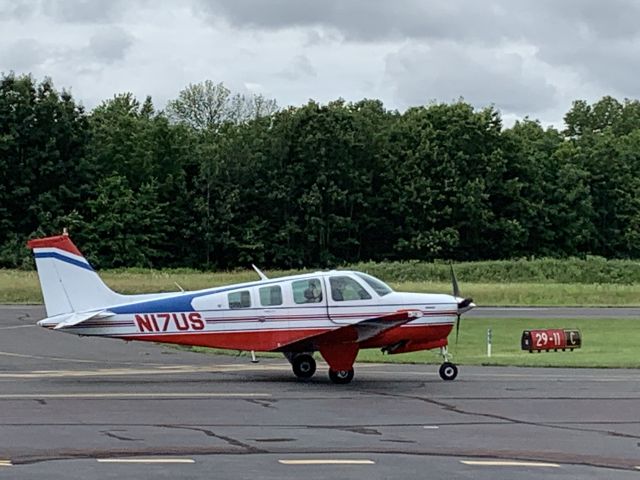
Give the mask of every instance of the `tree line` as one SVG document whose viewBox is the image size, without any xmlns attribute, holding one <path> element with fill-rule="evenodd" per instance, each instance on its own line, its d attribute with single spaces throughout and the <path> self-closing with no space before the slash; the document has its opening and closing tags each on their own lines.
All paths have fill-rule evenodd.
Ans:
<svg viewBox="0 0 640 480">
<path fill-rule="evenodd" d="M 537 120 L 525 119 L 506 129 L 496 108 L 477 109 L 463 101 L 417 106 L 402 112 L 386 109 L 378 99 L 350 103 L 339 99 L 324 106 L 313 101 L 298 107 L 278 108 L 274 101 L 258 95 L 233 95 L 224 85 L 207 82 L 186 87 L 163 111 L 157 111 L 150 97 L 141 102 L 130 94 L 118 94 L 88 112 L 66 90 L 58 91 L 50 80 L 10 74 L 0 77 L 0 267 L 27 267 L 32 264 L 24 242 L 30 237 L 54 234 L 67 227 L 86 256 L 99 268 L 128 266 L 155 267 L 231 268 L 255 263 L 268 268 L 324 267 L 371 260 L 474 260 L 537 257 L 575 257 L 640 258 L 640 101 L 605 97 L 592 104 L 576 100 L 565 116 L 565 130 L 542 126 Z"/>
</svg>

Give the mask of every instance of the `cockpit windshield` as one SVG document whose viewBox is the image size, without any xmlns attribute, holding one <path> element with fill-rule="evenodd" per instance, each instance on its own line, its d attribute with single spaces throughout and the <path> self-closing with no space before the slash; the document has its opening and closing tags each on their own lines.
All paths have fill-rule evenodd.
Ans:
<svg viewBox="0 0 640 480">
<path fill-rule="evenodd" d="M 389 286 L 380 280 L 370 275 L 358 272 L 354 273 L 363 280 L 380 296 L 385 296 L 393 291 Z"/>
</svg>

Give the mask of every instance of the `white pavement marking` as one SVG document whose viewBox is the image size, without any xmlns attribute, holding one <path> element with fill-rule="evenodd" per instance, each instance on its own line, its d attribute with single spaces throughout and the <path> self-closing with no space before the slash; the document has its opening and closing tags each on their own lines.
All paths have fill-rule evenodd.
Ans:
<svg viewBox="0 0 640 480">
<path fill-rule="evenodd" d="M 11 460 L 0 460 L 0 467 L 9 467 L 13 466 Z"/>
<path fill-rule="evenodd" d="M 106 458 L 102 459 L 97 459 L 97 462 L 102 463 L 129 463 L 160 464 L 191 464 L 195 463 L 195 460 L 190 458 Z"/>
<path fill-rule="evenodd" d="M 423 426 L 424 429 L 439 429 L 439 426 Z"/>
<path fill-rule="evenodd" d="M 477 373 L 465 371 L 465 377 L 477 378 L 511 378 L 531 382 L 548 382 L 554 380 L 561 380 L 564 382 L 580 382 L 586 380 L 596 382 L 616 382 L 634 380 L 640 379 L 640 374 L 631 373 L 627 375 L 623 374 L 613 375 L 599 375 L 581 374 L 570 377 L 565 374 L 549 373 L 542 374 L 530 373 Z M 434 377 L 439 377 L 438 372 L 422 371 L 402 371 L 402 375 L 408 375 Z M 397 370 L 368 370 L 366 374 L 377 374 L 398 375 Z M 376 365 L 380 367 L 384 365 Z"/>
<path fill-rule="evenodd" d="M 17 379 L 75 377 L 131 376 L 140 375 L 161 375 L 195 373 L 218 373 L 237 372 L 260 371 L 279 371 L 288 370 L 290 367 L 282 366 L 271 366 L 265 365 L 261 366 L 243 365 L 224 365 L 215 367 L 207 366 L 163 366 L 151 368 L 121 368 L 105 369 L 83 370 L 37 370 L 18 372 L 6 372 L 0 373 L 0 379 Z"/>
<path fill-rule="evenodd" d="M 252 392 L 244 393 L 222 393 L 218 392 L 198 393 L 190 393 L 170 392 L 162 393 L 158 392 L 154 393 L 129 393 L 124 392 L 120 393 L 68 393 L 64 394 L 48 393 L 24 394 L 0 394 L 0 400 L 29 399 L 68 399 L 73 398 L 98 399 L 107 398 L 105 399 L 118 398 L 148 398 L 152 399 L 157 398 L 240 398 L 271 397 L 270 393 L 256 393 Z"/>
<path fill-rule="evenodd" d="M 14 353 L 8 352 L 0 352 L 0 356 L 9 356 L 22 358 L 43 359 L 41 360 L 59 361 L 80 363 L 104 363 L 104 360 L 89 360 L 68 358 L 33 355 L 21 354 Z"/>
<path fill-rule="evenodd" d="M 19 325 L 17 326 L 12 326 L 0 327 L 0 330 L 19 329 L 22 328 L 30 328 L 35 326 L 33 325 Z"/>
<path fill-rule="evenodd" d="M 279 463 L 286 465 L 372 465 L 376 463 L 372 460 L 364 459 L 357 460 L 343 459 L 293 459 L 289 460 L 283 459 L 285 460 L 279 460 Z"/>
<path fill-rule="evenodd" d="M 510 466 L 533 467 L 560 468 L 560 464 L 550 463 L 536 462 L 514 461 L 501 460 L 485 461 L 475 461 L 471 460 L 467 461 L 463 460 L 460 462 L 466 465 L 481 466 Z"/>
<path fill-rule="evenodd" d="M 500 311 L 545 311 L 553 309 L 555 307 L 484 307 L 480 307 L 480 312 L 491 310 Z M 569 309 L 574 309 L 571 307 L 563 307 Z M 563 308 L 562 306 L 558 308 Z"/>
</svg>

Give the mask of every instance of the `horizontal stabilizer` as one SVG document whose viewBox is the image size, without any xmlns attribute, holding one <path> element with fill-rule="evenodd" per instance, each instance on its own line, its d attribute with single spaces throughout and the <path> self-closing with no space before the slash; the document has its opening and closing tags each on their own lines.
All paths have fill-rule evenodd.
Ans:
<svg viewBox="0 0 640 480">
<path fill-rule="evenodd" d="M 58 315 L 53 317 L 46 318 L 38 322 L 38 325 L 43 326 L 49 326 L 54 325 L 53 328 L 55 330 L 74 326 L 91 319 L 99 318 L 97 319 L 107 318 L 116 314 L 107 310 L 100 310 L 102 311 L 86 312 L 77 312 L 69 314 Z"/>
</svg>

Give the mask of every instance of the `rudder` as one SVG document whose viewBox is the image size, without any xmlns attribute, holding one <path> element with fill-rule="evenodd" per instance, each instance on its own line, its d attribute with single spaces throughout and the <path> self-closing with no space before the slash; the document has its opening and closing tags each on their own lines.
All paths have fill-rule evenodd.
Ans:
<svg viewBox="0 0 640 480">
<path fill-rule="evenodd" d="M 123 301 L 125 297 L 113 292 L 102 280 L 74 244 L 66 233 L 62 235 L 30 240 L 26 245 L 33 250 L 40 283 L 44 299 L 47 316 L 52 317 L 56 315 L 97 309 Z"/>
</svg>

